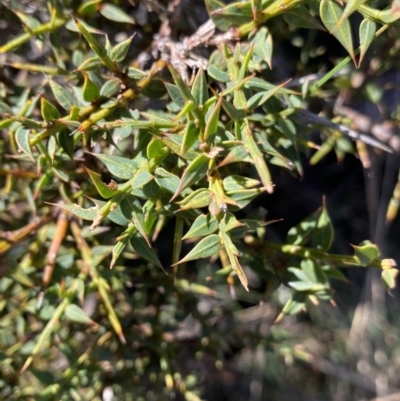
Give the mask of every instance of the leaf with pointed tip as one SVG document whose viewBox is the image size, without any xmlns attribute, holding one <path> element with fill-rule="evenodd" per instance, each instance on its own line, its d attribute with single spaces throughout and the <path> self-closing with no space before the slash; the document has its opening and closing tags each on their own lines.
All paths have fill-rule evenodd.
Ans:
<svg viewBox="0 0 400 401">
<path fill-rule="evenodd" d="M 186 198 L 179 202 L 177 202 L 180 206 L 179 211 L 184 210 L 199 208 L 206 207 L 211 203 L 212 199 L 212 195 L 210 190 L 204 188 L 200 188 L 187 196 Z"/>
<path fill-rule="evenodd" d="M 100 96 L 110 98 L 116 95 L 119 91 L 121 87 L 121 83 L 119 79 L 117 78 L 113 78 L 104 83 L 100 90 Z"/>
<path fill-rule="evenodd" d="M 223 184 L 224 190 L 228 192 L 230 191 L 234 191 L 243 189 L 247 189 L 260 185 L 260 181 L 246 177 L 241 176 L 233 174 L 227 177 L 223 180 Z"/>
<path fill-rule="evenodd" d="M 58 141 L 61 147 L 71 160 L 74 161 L 74 138 L 68 130 L 64 129 L 65 130 L 61 130 L 58 134 Z"/>
<path fill-rule="evenodd" d="M 60 115 L 56 107 L 49 102 L 42 96 L 41 97 L 41 114 L 43 119 L 47 121 L 52 121 L 57 119 L 61 116 Z"/>
<path fill-rule="evenodd" d="M 202 214 L 196 218 L 189 230 L 182 238 L 182 240 L 188 239 L 190 238 L 204 236 L 212 234 L 218 229 L 218 222 L 215 216 L 208 214 L 206 215 Z"/>
<path fill-rule="evenodd" d="M 146 231 L 144 227 L 144 213 L 141 205 L 137 198 L 129 194 L 121 203 L 120 207 L 122 212 L 127 219 L 132 220 L 138 232 L 140 233 L 147 243 L 150 248 L 151 244 L 147 235 Z"/>
<path fill-rule="evenodd" d="M 290 25 L 301 28 L 310 29 L 319 29 L 325 31 L 324 27 L 314 18 L 312 16 L 305 6 L 297 6 L 293 10 L 289 10 L 283 14 L 284 20 Z"/>
<path fill-rule="evenodd" d="M 254 39 L 254 53 L 260 57 L 261 59 L 265 61 L 270 69 L 272 68 L 272 55 L 273 47 L 272 36 L 269 31 L 266 27 L 261 27 L 258 31 Z"/>
<path fill-rule="evenodd" d="M 216 65 L 212 64 L 209 64 L 207 70 L 208 75 L 212 78 L 218 82 L 228 83 L 230 80 L 229 74 L 219 69 Z"/>
<path fill-rule="evenodd" d="M 126 158 L 113 155 L 102 154 L 98 154 L 87 152 L 89 153 L 97 158 L 105 164 L 110 173 L 117 177 L 128 180 L 132 178 L 137 170 L 137 164 L 132 160 Z"/>
<path fill-rule="evenodd" d="M 186 125 L 180 150 L 180 154 L 184 154 L 191 148 L 198 138 L 200 130 L 198 125 L 194 122 L 192 121 L 188 121 L 187 125 Z"/>
<path fill-rule="evenodd" d="M 206 126 L 204 132 L 204 141 L 207 141 L 210 137 L 211 135 L 215 135 L 217 131 L 218 127 L 220 110 L 221 108 L 223 98 L 221 97 L 220 97 L 215 105 L 213 105 L 213 109 L 208 111 L 207 115 L 208 117 L 206 124 Z"/>
<path fill-rule="evenodd" d="M 137 234 L 130 239 L 130 242 L 134 250 L 141 256 L 155 265 L 159 267 L 164 271 L 165 271 L 161 263 L 154 250 L 150 247 L 149 246 L 141 235 Z"/>
<path fill-rule="evenodd" d="M 63 108 L 68 111 L 70 111 L 72 105 L 73 106 L 78 107 L 78 102 L 75 98 L 70 92 L 53 80 L 50 80 L 50 86 L 55 97 L 57 101 L 60 105 Z"/>
<path fill-rule="evenodd" d="M 119 7 L 115 5 L 105 3 L 100 9 L 100 13 L 106 18 L 113 21 L 117 22 L 135 24 L 135 20 Z"/>
<path fill-rule="evenodd" d="M 313 244 L 316 248 L 327 251 L 331 246 L 333 239 L 334 234 L 332 225 L 326 206 L 325 199 L 322 208 L 318 213 L 317 211 L 316 224 L 313 233 L 312 238 Z"/>
<path fill-rule="evenodd" d="M 223 231 L 220 231 L 220 235 L 230 262 L 232 268 L 238 276 L 241 283 L 246 290 L 249 291 L 248 286 L 248 280 L 238 259 L 239 253 L 236 247 L 233 243 L 231 239 L 230 235 Z"/>
<path fill-rule="evenodd" d="M 325 26 L 331 34 L 333 34 L 347 51 L 355 63 L 352 36 L 350 23 L 348 19 L 344 20 L 339 26 L 338 24 L 343 14 L 343 10 L 341 6 L 335 1 L 331 0 L 322 0 L 320 4 L 320 16 Z"/>
<path fill-rule="evenodd" d="M 30 134 L 30 130 L 25 128 L 21 126 L 17 130 L 15 134 L 15 139 L 18 146 L 18 150 L 23 152 L 24 153 L 30 158 L 32 162 L 35 162 L 32 151 L 30 145 L 29 138 Z"/>
<path fill-rule="evenodd" d="M 131 42 L 132 42 L 133 36 L 131 36 L 131 37 L 120 43 L 115 46 L 110 52 L 110 59 L 114 62 L 122 62 L 126 57 L 128 53 Z"/>
<path fill-rule="evenodd" d="M 348 0 L 345 7 L 342 15 L 339 21 L 338 21 L 336 29 L 346 20 L 350 17 L 350 15 L 354 12 L 362 5 L 367 1 L 365 0 Z"/>
<path fill-rule="evenodd" d="M 118 191 L 118 187 L 116 183 L 112 180 L 111 183 L 107 185 L 101 181 L 101 175 L 85 167 L 85 169 L 89 175 L 98 192 L 103 198 L 108 199 L 115 195 Z"/>
<path fill-rule="evenodd" d="M 176 265 L 187 262 L 191 260 L 195 260 L 197 259 L 210 257 L 218 253 L 221 247 L 221 240 L 219 236 L 215 234 L 211 234 L 200 241 L 185 257 L 175 264 Z"/>
<path fill-rule="evenodd" d="M 155 180 L 160 187 L 172 193 L 175 193 L 178 187 L 179 183 L 179 177 L 171 173 L 160 167 L 158 167 L 155 171 L 156 176 Z M 189 187 L 180 193 L 185 196 L 192 192 L 193 191 Z"/>
<path fill-rule="evenodd" d="M 236 218 L 232 213 L 228 212 L 226 213 L 225 213 L 219 224 L 219 227 L 221 231 L 226 232 L 230 231 L 230 230 L 244 226 L 244 224 L 236 219 Z"/>
<path fill-rule="evenodd" d="M 82 308 L 75 304 L 69 304 L 66 308 L 64 313 L 64 317 L 68 320 L 72 322 L 86 324 L 95 324 L 95 322 L 91 319 L 87 315 L 83 310 Z"/>
<path fill-rule="evenodd" d="M 202 68 L 199 68 L 192 86 L 191 92 L 196 103 L 196 104 L 200 106 L 205 104 L 204 103 L 209 99 L 208 91 L 207 82 L 204 72 Z"/>
<path fill-rule="evenodd" d="M 67 211 L 71 213 L 76 216 L 85 220 L 93 221 L 97 215 L 99 209 L 97 206 L 85 209 L 80 206 L 76 204 L 51 204 L 50 202 L 51 205 L 62 208 L 62 209 Z"/>
<path fill-rule="evenodd" d="M 88 75 L 85 72 L 84 77 L 84 83 L 83 87 L 82 92 L 83 99 L 87 102 L 94 102 L 98 100 L 100 96 L 100 91 L 97 85 L 89 79 Z"/>
<path fill-rule="evenodd" d="M 96 56 L 86 59 L 82 64 L 81 63 L 77 69 L 77 71 L 86 71 L 99 69 L 103 64 L 100 58 Z"/>
<path fill-rule="evenodd" d="M 397 278 L 399 271 L 400 270 L 396 269 L 392 268 L 393 269 L 389 269 L 382 271 L 381 278 L 383 284 L 387 291 L 388 290 L 395 288 L 397 283 Z"/>
<path fill-rule="evenodd" d="M 197 182 L 205 176 L 208 169 L 208 165 L 209 161 L 208 157 L 203 154 L 200 154 L 188 165 L 183 174 L 179 183 L 178 187 L 170 201 L 174 200 L 182 191 L 194 183 Z"/>
<path fill-rule="evenodd" d="M 116 71 L 118 70 L 108 56 L 105 48 L 98 43 L 98 42 L 85 26 L 83 22 L 73 16 L 73 19 L 79 31 L 84 37 L 88 43 L 91 48 L 102 61 L 105 67 L 106 67 L 112 71 Z"/>
<path fill-rule="evenodd" d="M 376 23 L 373 21 L 368 19 L 364 19 L 361 23 L 359 28 L 360 46 L 360 55 L 358 65 L 359 68 L 367 51 L 371 43 L 374 38 L 376 30 Z"/>
<path fill-rule="evenodd" d="M 379 255 L 379 251 L 377 246 L 375 244 L 368 242 L 370 241 L 364 241 L 366 242 L 360 244 L 360 246 L 357 246 L 350 244 L 353 247 L 356 259 L 358 260 L 361 265 L 365 267 L 369 265 L 373 260 L 377 259 Z"/>
<path fill-rule="evenodd" d="M 243 2 L 241 1 L 225 5 L 221 8 L 216 9 L 209 14 L 211 18 L 215 24 L 219 29 L 224 30 L 233 26 L 239 26 L 247 23 L 253 20 L 253 16 L 252 7 L 249 1 Z"/>
<path fill-rule="evenodd" d="M 165 84 L 167 91 L 171 98 L 174 103 L 181 108 L 183 108 L 185 105 L 185 100 L 182 95 L 181 92 L 177 86 L 173 84 L 166 82 L 165 83 Z"/>
</svg>

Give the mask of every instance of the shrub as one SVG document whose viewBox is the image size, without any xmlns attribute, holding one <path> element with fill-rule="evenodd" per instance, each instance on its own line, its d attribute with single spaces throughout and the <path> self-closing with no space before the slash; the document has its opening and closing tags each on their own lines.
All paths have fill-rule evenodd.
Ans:
<svg viewBox="0 0 400 401">
<path fill-rule="evenodd" d="M 381 267 L 384 284 L 393 286 L 397 271 L 392 260 L 379 258 L 378 246 L 366 241 L 354 247 L 354 255 L 330 254 L 334 232 L 324 200 L 319 209 L 290 229 L 283 243 L 273 242 L 265 235 L 270 222 L 251 200 L 274 191 L 274 176 L 284 171 L 301 178 L 305 157 L 314 165 L 333 149 L 341 159 L 345 153 L 362 153 L 366 144 L 380 151 L 391 151 L 392 145 L 346 125 L 345 119 L 313 113 L 310 101 L 332 99 L 350 80 L 353 63 L 360 68 L 370 45 L 387 30 L 398 28 L 396 4 L 382 11 L 359 1 L 272 1 L 246 1 L 226 5 L 216 0 L 205 1 L 211 19 L 204 23 L 191 14 L 186 20 L 179 15 L 188 4 L 181 2 L 140 2 L 139 6 L 117 1 L 88 0 L 1 4 L 4 33 L 10 28 L 10 39 L 1 46 L 3 78 L 0 83 L 2 196 L 0 218 L 5 228 L 0 239 L 2 325 L 0 330 L 3 379 L 0 383 L 1 396 L 16 399 L 108 399 L 110 393 L 119 399 L 153 399 L 182 394 L 186 400 L 198 400 L 207 384 L 182 355 L 182 348 L 206 365 L 208 354 L 222 367 L 229 323 L 221 329 L 221 309 L 225 303 L 234 310 L 239 299 L 252 303 L 268 300 L 280 288 L 287 287 L 285 304 L 275 320 L 303 311 L 309 303 L 332 300 L 331 279 L 346 280 L 340 266 Z M 291 73 L 296 79 L 276 81 L 276 77 L 288 75 L 278 66 L 290 35 L 301 39 L 314 29 L 331 32 L 349 54 L 323 74 L 305 51 Z M 354 50 L 349 15 L 363 17 L 359 27 L 360 48 Z M 26 32 L 16 34 L 12 26 L 18 22 Z M 200 1 L 190 4 L 202 18 Z"/>
</svg>

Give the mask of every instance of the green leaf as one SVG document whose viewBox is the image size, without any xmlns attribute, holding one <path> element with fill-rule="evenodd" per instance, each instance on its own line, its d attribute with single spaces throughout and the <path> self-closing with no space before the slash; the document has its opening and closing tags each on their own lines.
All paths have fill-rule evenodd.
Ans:
<svg viewBox="0 0 400 401">
<path fill-rule="evenodd" d="M 343 13 L 343 9 L 336 1 L 332 0 L 321 0 L 320 7 L 320 14 L 322 21 L 329 32 L 335 36 L 347 51 L 355 64 L 353 45 L 350 23 L 348 19 L 345 20 L 339 24 L 341 20 Z"/>
<path fill-rule="evenodd" d="M 360 246 L 349 244 L 353 247 L 356 259 L 357 259 L 360 264 L 360 265 L 365 267 L 367 266 L 373 261 L 378 258 L 379 254 L 379 252 L 378 247 L 374 244 L 370 243 L 369 241 L 365 241 L 365 242 L 360 244 Z"/>
<path fill-rule="evenodd" d="M 224 72 L 217 67 L 213 64 L 209 64 L 207 70 L 208 75 L 212 78 L 218 82 L 226 83 L 231 81 L 228 73 Z"/>
<path fill-rule="evenodd" d="M 102 154 L 98 154 L 87 152 L 89 153 L 97 158 L 106 165 L 107 169 L 115 176 L 120 178 L 129 180 L 133 177 L 138 168 L 137 164 L 133 161 L 129 159 L 122 157 L 111 155 Z"/>
<path fill-rule="evenodd" d="M 105 67 L 114 72 L 118 70 L 108 56 L 105 48 L 101 46 L 98 42 L 85 26 L 85 24 L 77 18 L 73 17 L 75 23 L 79 31 L 84 37 L 88 43 L 91 48 L 102 61 Z"/>
<path fill-rule="evenodd" d="M 16 132 L 15 135 L 15 139 L 18 146 L 18 151 L 25 153 L 31 160 L 33 162 L 35 162 L 32 151 L 30 145 L 29 139 L 30 135 L 30 130 L 23 127 L 19 127 Z"/>
<path fill-rule="evenodd" d="M 68 111 L 70 111 L 72 106 L 78 107 L 78 102 L 75 98 L 70 92 L 53 80 L 50 80 L 50 86 L 55 97 L 57 101 L 60 105 L 63 108 Z"/>
<path fill-rule="evenodd" d="M 194 122 L 193 121 L 189 121 L 186 125 L 180 150 L 180 154 L 185 154 L 194 144 L 198 138 L 200 130 L 198 125 Z"/>
<path fill-rule="evenodd" d="M 218 253 L 221 247 L 221 240 L 219 236 L 215 234 L 212 234 L 202 239 L 183 259 L 182 259 L 177 263 L 175 265 L 187 262 L 191 260 L 195 260 L 197 259 L 210 257 Z"/>
<path fill-rule="evenodd" d="M 122 62 L 126 57 L 128 53 L 131 42 L 132 42 L 133 36 L 131 36 L 131 37 L 122 42 L 118 44 L 111 50 L 110 55 L 110 59 L 114 62 Z"/>
<path fill-rule="evenodd" d="M 113 21 L 117 22 L 135 24 L 135 20 L 131 17 L 124 11 L 119 7 L 112 4 L 103 4 L 100 10 L 100 13 L 106 18 Z"/>
<path fill-rule="evenodd" d="M 126 72 L 128 76 L 128 77 L 133 79 L 138 80 L 145 77 L 147 75 L 146 72 L 145 72 L 133 67 L 128 67 L 127 71 Z"/>
<path fill-rule="evenodd" d="M 399 271 L 400 270 L 396 269 L 392 268 L 393 269 L 389 269 L 382 271 L 381 278 L 383 284 L 386 289 L 387 291 L 396 287 L 397 278 Z"/>
<path fill-rule="evenodd" d="M 85 167 L 85 169 L 89 175 L 98 192 L 103 198 L 108 199 L 115 195 L 118 191 L 118 185 L 113 181 L 109 184 L 108 185 L 102 182 L 100 178 L 101 178 L 101 175 Z"/>
<path fill-rule="evenodd" d="M 74 160 L 74 138 L 69 131 L 64 129 L 58 133 L 58 140 L 59 144 L 64 151 L 73 162 Z"/>
<path fill-rule="evenodd" d="M 246 177 L 241 176 L 233 174 L 227 177 L 223 180 L 223 184 L 224 190 L 228 192 L 233 191 L 244 189 L 247 189 L 260 185 L 260 181 Z"/>
<path fill-rule="evenodd" d="M 200 154 L 188 165 L 183 174 L 179 183 L 178 187 L 170 201 L 174 200 L 182 191 L 205 176 L 208 169 L 208 165 L 209 161 L 208 157 L 202 154 Z"/>
<path fill-rule="evenodd" d="M 186 85 L 178 71 L 170 64 L 169 63 L 168 68 L 173 78 L 175 83 L 179 90 L 185 102 L 190 102 L 191 100 L 194 104 L 196 102 L 195 101 L 187 85 Z"/>
<path fill-rule="evenodd" d="M 238 228 L 244 226 L 244 224 L 236 219 L 236 218 L 232 213 L 228 212 L 226 213 L 225 213 L 219 224 L 219 226 L 220 230 L 226 233 L 227 232 L 233 229 Z"/>
<path fill-rule="evenodd" d="M 49 102 L 42 96 L 41 97 L 41 114 L 43 119 L 47 121 L 52 121 L 57 119 L 61 116 L 60 115 L 56 107 Z"/>
<path fill-rule="evenodd" d="M 51 204 L 54 206 L 59 207 L 75 215 L 76 216 L 85 220 L 93 221 L 95 218 L 97 214 L 99 209 L 97 206 L 95 207 L 85 209 L 80 206 L 76 204 Z"/>
<path fill-rule="evenodd" d="M 155 171 L 156 176 L 155 180 L 160 187 L 172 193 L 175 193 L 178 187 L 180 181 L 179 177 L 171 173 L 160 167 L 158 167 Z M 189 188 L 185 189 L 187 190 L 182 191 L 181 195 L 187 195 L 193 191 Z"/>
<path fill-rule="evenodd" d="M 281 312 L 275 321 L 276 322 L 277 322 L 281 321 L 284 316 L 289 315 L 293 315 L 298 313 L 302 311 L 302 310 L 305 306 L 306 297 L 304 294 L 296 293 L 292 296 L 292 298 L 287 301 Z"/>
<path fill-rule="evenodd" d="M 245 24 L 253 20 L 253 14 L 252 7 L 250 2 L 241 2 L 232 3 L 216 10 L 210 13 L 210 17 L 218 28 L 222 30 L 225 30 L 233 25 L 238 26 Z"/>
<path fill-rule="evenodd" d="M 181 108 L 183 108 L 185 105 L 185 101 L 179 89 L 176 85 L 166 82 L 165 81 L 165 86 L 172 100 L 175 104 Z"/>
<path fill-rule="evenodd" d="M 182 241 L 183 240 L 191 238 L 209 235 L 215 232 L 218 228 L 218 222 L 215 216 L 211 214 L 206 215 L 202 214 L 196 218 L 188 232 L 182 237 Z"/>
<path fill-rule="evenodd" d="M 314 18 L 310 14 L 306 7 L 302 6 L 297 6 L 293 10 L 289 10 L 283 14 L 284 20 L 290 25 L 301 28 L 310 29 L 316 29 L 325 30 L 321 24 Z"/>
<path fill-rule="evenodd" d="M 299 245 L 304 245 L 311 236 L 314 229 L 316 225 L 318 212 L 312 214 L 295 226 L 290 229 L 287 235 L 286 241 L 288 244 Z"/>
<path fill-rule="evenodd" d="M 77 305 L 73 304 L 69 304 L 66 308 L 64 313 L 64 317 L 68 320 L 72 322 L 86 324 L 92 324 L 94 323 L 81 308 Z"/>
<path fill-rule="evenodd" d="M 143 237 L 138 234 L 137 234 L 131 238 L 130 242 L 132 246 L 135 251 L 136 252 L 145 259 L 149 261 L 160 268 L 165 271 L 161 263 L 153 249 L 147 244 Z"/>
<path fill-rule="evenodd" d="M 371 43 L 374 38 L 376 30 L 376 24 L 375 22 L 368 19 L 364 19 L 361 23 L 359 28 L 360 46 L 360 56 L 358 64 L 359 68 L 369 47 Z"/>
<path fill-rule="evenodd" d="M 322 250 L 328 250 L 331 246 L 333 239 L 334 231 L 333 233 L 333 228 L 326 206 L 325 200 L 324 200 L 322 208 L 317 214 L 316 221 L 316 225 L 313 231 L 312 241 L 315 247 Z"/>
<path fill-rule="evenodd" d="M 205 102 L 209 99 L 207 83 L 206 77 L 202 68 L 199 68 L 192 86 L 191 92 L 196 103 L 196 104 L 200 106 L 205 104 Z"/>
<path fill-rule="evenodd" d="M 266 27 L 261 27 L 258 31 L 255 36 L 254 41 L 254 53 L 267 63 L 268 67 L 272 70 L 272 55 L 273 47 L 272 36 Z"/>
<path fill-rule="evenodd" d="M 339 22 L 338 23 L 338 27 L 346 20 L 348 19 L 350 15 L 354 12 L 362 5 L 367 1 L 365 0 L 348 0 L 342 15 Z"/>
<path fill-rule="evenodd" d="M 104 83 L 100 90 L 100 96 L 104 96 L 105 97 L 110 98 L 114 96 L 119 92 L 121 87 L 121 83 L 119 79 L 115 78 L 111 79 Z"/>
<path fill-rule="evenodd" d="M 223 98 L 221 97 L 220 96 L 217 102 L 210 113 L 208 113 L 208 119 L 205 127 L 204 134 L 204 141 L 207 141 L 211 136 L 216 134 L 218 127 L 220 110 L 221 108 Z"/>
<path fill-rule="evenodd" d="M 204 188 L 200 188 L 190 194 L 180 202 L 176 202 L 180 205 L 180 211 L 183 210 L 206 207 L 210 204 L 212 200 L 212 195 L 210 190 Z"/>
<path fill-rule="evenodd" d="M 83 99 L 87 102 L 94 102 L 98 100 L 100 96 L 100 91 L 97 85 L 91 81 L 86 73 L 84 75 L 84 83 L 83 87 L 82 92 Z"/>
<path fill-rule="evenodd" d="M 96 56 L 86 59 L 82 64 L 81 63 L 77 69 L 77 71 L 86 71 L 95 70 L 101 67 L 103 64 L 100 58 Z"/>
<path fill-rule="evenodd" d="M 99 5 L 102 1 L 103 0 L 89 0 L 84 2 L 79 6 L 78 11 L 78 13 L 81 15 L 91 15 L 98 11 Z"/>
<path fill-rule="evenodd" d="M 151 245 L 144 227 L 144 214 L 140 203 L 137 198 L 129 194 L 121 203 L 120 207 L 122 212 L 126 218 L 132 221 L 134 225 L 137 230 L 145 240 L 149 247 L 151 247 Z"/>
</svg>

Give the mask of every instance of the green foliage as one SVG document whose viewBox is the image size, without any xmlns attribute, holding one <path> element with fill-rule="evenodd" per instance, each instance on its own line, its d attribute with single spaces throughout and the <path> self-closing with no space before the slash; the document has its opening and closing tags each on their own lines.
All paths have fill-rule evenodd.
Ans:
<svg viewBox="0 0 400 401">
<path fill-rule="evenodd" d="M 206 69 L 198 66 L 192 77 L 185 77 L 186 63 L 155 54 L 149 69 L 131 57 L 135 35 L 111 44 L 114 34 L 137 27 L 126 3 L 94 0 L 38 3 L 37 20 L 16 2 L 8 11 L 16 15 L 26 30 L 0 46 L 0 53 L 10 56 L 4 69 L 22 70 L 22 78 L 0 83 L 1 217 L 7 226 L 0 238 L 1 295 L 0 366 L 10 382 L 0 381 L 0 396 L 8 397 L 15 391 L 13 399 L 100 399 L 106 387 L 112 385 L 117 398 L 126 396 L 121 388 L 133 378 L 135 399 L 145 399 L 149 385 L 160 394 L 182 393 L 187 401 L 201 399 L 200 388 L 191 382 L 191 375 L 172 362 L 177 350 L 175 333 L 184 318 L 183 309 L 191 311 L 206 333 L 216 312 L 212 310 L 205 319 L 196 309 L 200 298 L 224 299 L 225 283 L 244 300 L 253 299 L 239 288 L 239 281 L 247 292 L 252 286 L 248 276 L 258 275 L 266 281 L 265 301 L 279 285 L 287 287 L 289 295 L 277 319 L 300 312 L 312 302 L 332 300 L 331 279 L 347 280 L 338 268 L 348 266 L 383 268 L 382 280 L 389 288 L 394 286 L 396 273 L 391 260 L 380 260 L 377 246 L 367 242 L 354 247 L 354 256 L 330 253 L 335 231 L 324 201 L 320 209 L 289 230 L 285 244 L 269 241 L 265 236 L 268 220 L 249 214 L 248 205 L 257 197 L 274 192 L 274 178 L 282 168 L 298 178 L 302 175 L 302 158 L 307 157 L 315 165 L 333 148 L 339 157 L 354 150 L 345 136 L 348 132 L 343 126 L 312 114 L 307 108 L 308 98 L 324 99 L 324 85 L 331 79 L 340 86 L 335 74 L 352 60 L 360 66 L 374 40 L 390 26 L 397 27 L 399 19 L 386 11 L 373 8 L 365 1 L 346 1 L 344 6 L 333 0 L 313 1 L 242 1 L 227 5 L 215 0 L 205 1 L 212 22 L 227 34 L 210 55 Z M 350 55 L 311 84 L 307 78 L 301 85 L 287 87 L 290 82 L 272 83 L 268 78 L 279 43 L 270 20 L 277 19 L 294 33 L 297 28 L 328 30 Z M 200 341 L 201 353 L 214 352 L 222 360 L 223 336 L 214 333 Z M 23 52 L 35 41 L 49 53 L 33 65 Z M 360 49 L 354 50 L 349 16 L 355 12 L 363 18 L 359 28 Z M 313 143 L 310 134 L 322 128 L 325 142 L 319 146 Z M 162 254 L 160 241 L 166 241 L 172 252 L 169 260 Z M 67 370 L 52 369 L 60 361 L 67 363 Z M 388 146 L 371 138 L 371 144 L 385 150 Z M 142 34 L 151 27 L 138 26 Z M 11 212 L 13 204 L 19 206 L 19 212 Z M 120 375 L 113 385 L 110 377 Z M 192 272 L 199 268 L 204 276 Z M 311 157 L 311 149 L 320 149 Z M 169 224 L 175 224 L 172 236 Z"/>
</svg>

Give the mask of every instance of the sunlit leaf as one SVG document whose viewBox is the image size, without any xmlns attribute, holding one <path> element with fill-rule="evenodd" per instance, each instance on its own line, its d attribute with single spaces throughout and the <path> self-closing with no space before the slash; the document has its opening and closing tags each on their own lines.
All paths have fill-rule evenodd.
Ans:
<svg viewBox="0 0 400 401">
<path fill-rule="evenodd" d="M 322 21 L 329 32 L 335 36 L 347 51 L 350 55 L 355 63 L 354 54 L 352 36 L 350 23 L 348 19 L 340 22 L 343 14 L 343 9 L 336 1 L 332 0 L 321 0 L 320 7 L 320 14 Z"/>
<path fill-rule="evenodd" d="M 215 234 L 212 234 L 202 239 L 183 259 L 181 259 L 177 264 L 184 263 L 193 260 L 210 257 L 216 254 L 220 250 L 221 246 L 221 241 L 219 236 Z"/>
</svg>

